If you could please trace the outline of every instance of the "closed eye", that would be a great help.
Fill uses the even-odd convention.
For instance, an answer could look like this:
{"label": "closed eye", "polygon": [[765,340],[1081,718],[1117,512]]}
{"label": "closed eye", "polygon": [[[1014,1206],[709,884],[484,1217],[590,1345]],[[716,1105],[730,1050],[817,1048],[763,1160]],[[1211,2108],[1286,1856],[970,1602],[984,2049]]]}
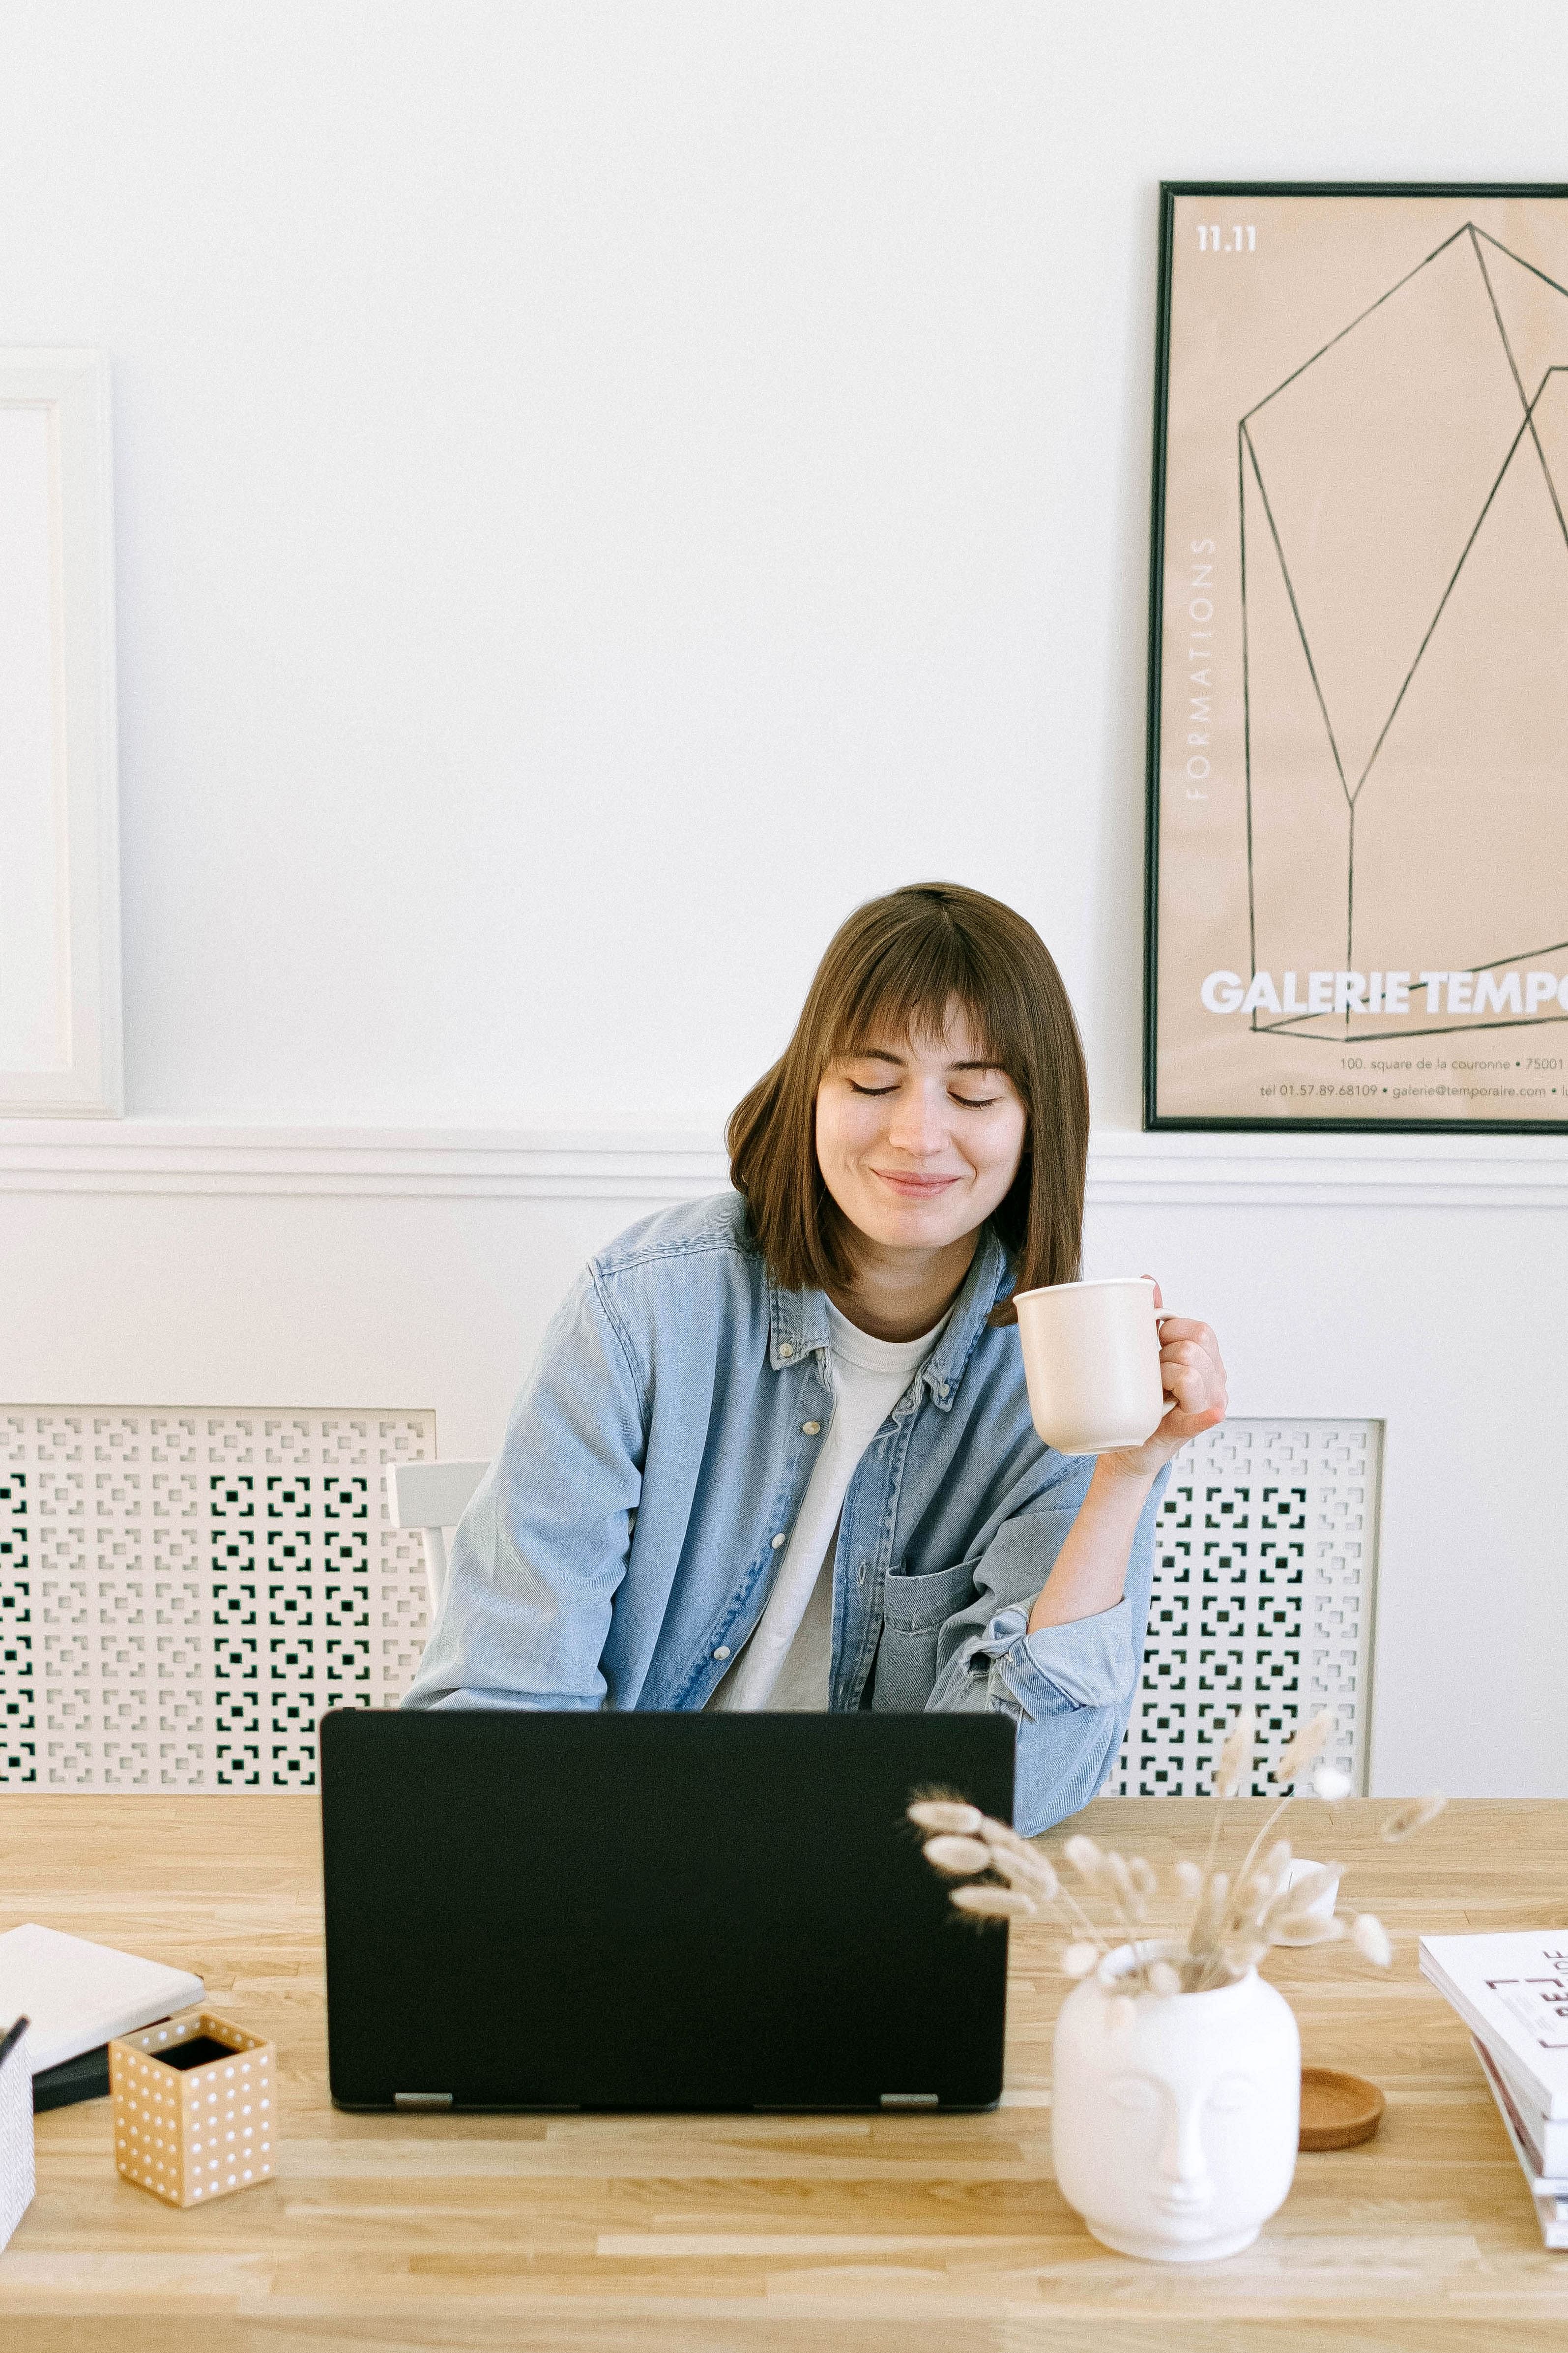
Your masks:
{"label": "closed eye", "polygon": [[[989,1108],[1002,1098],[995,1096],[976,1098],[965,1097],[950,1090],[950,1099],[957,1105],[966,1108]],[[878,1087],[870,1087],[850,1080],[849,1084],[852,1092],[861,1097],[885,1097],[898,1091],[896,1084]]]}

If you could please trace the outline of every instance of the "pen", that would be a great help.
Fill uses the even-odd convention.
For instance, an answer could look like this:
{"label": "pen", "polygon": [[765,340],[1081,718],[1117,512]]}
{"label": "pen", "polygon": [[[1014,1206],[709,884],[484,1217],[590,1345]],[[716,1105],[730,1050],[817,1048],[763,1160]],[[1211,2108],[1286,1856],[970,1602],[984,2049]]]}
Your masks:
{"label": "pen", "polygon": [[26,2015],[17,2017],[11,2028],[0,2042],[0,2066],[4,2065],[13,2048],[20,2040],[29,2022]]}

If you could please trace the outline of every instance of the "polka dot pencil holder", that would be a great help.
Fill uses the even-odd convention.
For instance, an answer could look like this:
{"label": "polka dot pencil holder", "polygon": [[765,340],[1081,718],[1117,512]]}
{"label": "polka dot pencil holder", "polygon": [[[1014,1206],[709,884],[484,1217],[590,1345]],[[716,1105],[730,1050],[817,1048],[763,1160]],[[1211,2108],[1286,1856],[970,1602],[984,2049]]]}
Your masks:
{"label": "polka dot pencil holder", "polygon": [[121,2176],[183,2209],[271,2179],[275,2147],[275,2053],[271,2045],[205,2010],[109,2042],[117,2168]]}

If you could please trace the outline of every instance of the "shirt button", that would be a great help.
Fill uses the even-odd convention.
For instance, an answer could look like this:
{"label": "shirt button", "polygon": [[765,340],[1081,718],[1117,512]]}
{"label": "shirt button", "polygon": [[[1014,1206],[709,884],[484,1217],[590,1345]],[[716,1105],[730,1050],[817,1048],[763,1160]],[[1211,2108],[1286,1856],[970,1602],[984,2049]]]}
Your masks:
{"label": "shirt button", "polygon": [[813,1437],[820,1433],[820,1424],[815,1420],[808,1420],[802,1424],[803,1434]]}
{"label": "shirt button", "polygon": [[792,1358],[795,1352],[793,1344],[785,1341],[779,1344],[778,1353],[781,1358],[785,1359]]}
{"label": "shirt button", "polygon": [[786,1539],[784,1534],[775,1534],[771,1539],[771,1547],[775,1550],[782,1548],[785,1543]]}
{"label": "shirt button", "polygon": [[729,1645],[720,1645],[711,1651],[711,1658],[715,1661],[723,1661],[728,1659],[731,1653]]}

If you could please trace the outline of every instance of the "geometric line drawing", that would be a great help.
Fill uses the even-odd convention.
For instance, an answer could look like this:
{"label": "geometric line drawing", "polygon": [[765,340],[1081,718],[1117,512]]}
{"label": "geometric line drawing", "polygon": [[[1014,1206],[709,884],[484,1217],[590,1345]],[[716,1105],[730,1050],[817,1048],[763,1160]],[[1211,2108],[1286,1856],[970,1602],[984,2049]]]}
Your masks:
{"label": "geometric line drawing", "polygon": [[0,1788],[141,1790],[313,1790],[319,1786],[315,1726],[329,1706],[395,1704],[412,1680],[425,1642],[427,1601],[419,1535],[391,1527],[382,1486],[386,1462],[435,1459],[435,1415],[422,1411],[334,1413],[70,1406],[0,1409]]}
{"label": "geometric line drawing", "polygon": [[[1531,551],[1513,590],[1544,643],[1568,614],[1568,288],[1468,220],[1239,416],[1237,423],[1243,738],[1251,973],[1287,964],[1260,939],[1259,861],[1265,783],[1257,742],[1262,710],[1289,693],[1290,753],[1312,768],[1311,733],[1324,756],[1313,787],[1313,853],[1325,871],[1316,903],[1321,928],[1337,894],[1346,970],[1353,972],[1364,920],[1359,902],[1358,822],[1422,682],[1444,650],[1459,661],[1469,633],[1455,619],[1458,599],[1508,509],[1498,564],[1516,542]],[[1506,1006],[1494,994],[1479,1014],[1387,1026],[1366,1013],[1251,1012],[1252,1031],[1341,1045],[1562,1025],[1568,1013],[1523,1012],[1516,983]],[[1328,589],[1331,566],[1316,536],[1325,513],[1333,540],[1336,449],[1366,467],[1359,429],[1379,457],[1373,476],[1391,526],[1383,575],[1342,576]],[[1403,816],[1383,818],[1378,869],[1385,881],[1400,825],[1413,845],[1422,841],[1420,782],[1445,685],[1409,744]],[[1504,848],[1517,862],[1519,896],[1539,910],[1551,887],[1539,849],[1518,825]],[[1447,430],[1415,438],[1407,459],[1401,453],[1395,398],[1410,403],[1430,383]],[[1258,673],[1259,596],[1270,611],[1272,695],[1263,696]],[[1292,896],[1288,851],[1276,849],[1271,928]],[[1476,978],[1515,959],[1489,953],[1455,955],[1454,971]],[[1557,905],[1552,946],[1529,952],[1536,959],[1568,954],[1568,910]],[[1281,690],[1283,646],[1293,636],[1302,686]],[[1342,855],[1331,879],[1330,790],[1342,824]],[[1279,489],[1299,480],[1314,496],[1297,495],[1290,519],[1279,512]],[[1538,508],[1558,554],[1550,577],[1533,512]],[[1560,770],[1567,744],[1559,727],[1542,766]],[[1455,477],[1434,490],[1435,448]],[[1493,880],[1492,896],[1506,902],[1509,882]],[[1463,903],[1463,860],[1452,886]],[[1357,374],[1358,339],[1371,338]],[[1375,942],[1363,960],[1378,965]]]}
{"label": "geometric line drawing", "polygon": [[1258,1709],[1261,1754],[1249,1794],[1277,1795],[1266,1773],[1284,1739],[1324,1707],[1332,1710],[1336,1728],[1326,1755],[1364,1793],[1369,1729],[1381,1424],[1367,1420],[1229,1420],[1182,1451],[1156,1523],[1153,1588],[1141,1679],[1123,1746],[1107,1788],[1113,1795],[1208,1796],[1228,1723],[1244,1702]]}

